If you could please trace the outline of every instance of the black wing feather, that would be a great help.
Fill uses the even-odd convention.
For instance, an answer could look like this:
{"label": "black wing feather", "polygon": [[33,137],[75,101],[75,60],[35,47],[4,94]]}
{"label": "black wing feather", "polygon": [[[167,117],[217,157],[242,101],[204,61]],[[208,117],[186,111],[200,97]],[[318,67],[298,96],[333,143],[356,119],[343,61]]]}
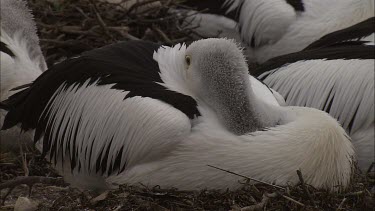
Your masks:
{"label": "black wing feather", "polygon": [[309,50],[302,51],[285,55],[279,56],[271,59],[261,65],[251,72],[251,75],[254,75],[256,77],[260,76],[262,73],[270,71],[281,67],[285,65],[300,61],[307,60],[315,60],[319,59],[332,60],[340,59],[344,60],[355,59],[375,59],[375,47],[368,45],[354,44],[352,42],[346,46],[345,43],[340,44],[340,45],[328,47]]}
{"label": "black wing feather", "polygon": [[364,37],[366,37],[370,35],[375,32],[375,17],[373,17],[366,20],[347,28],[333,32],[324,36],[307,47],[304,49],[307,50],[329,46],[334,45],[336,45],[343,42],[347,44],[363,44],[363,41],[362,43],[358,42],[348,42],[346,41],[354,40],[358,40]]}
{"label": "black wing feather", "polygon": [[195,100],[188,96],[168,90],[155,82],[162,82],[159,75],[159,71],[158,63],[153,60],[153,53],[161,46],[150,42],[140,41],[128,41],[126,42],[121,42],[83,53],[80,57],[67,60],[52,67],[35,80],[33,84],[1,103],[0,108],[9,110],[4,122],[3,129],[7,129],[20,123],[23,130],[36,129],[35,136],[35,141],[39,139],[47,130],[47,117],[41,117],[43,111],[57,89],[64,83],[68,85],[77,84],[80,86],[89,79],[91,83],[98,81],[98,85],[114,84],[113,89],[131,91],[127,97],[138,96],[148,97],[158,99],[172,105],[186,114],[189,118],[193,118],[199,114]]}
{"label": "black wing feather", "polygon": [[12,57],[15,57],[15,55],[8,47],[4,42],[0,42],[0,51],[5,53]]}

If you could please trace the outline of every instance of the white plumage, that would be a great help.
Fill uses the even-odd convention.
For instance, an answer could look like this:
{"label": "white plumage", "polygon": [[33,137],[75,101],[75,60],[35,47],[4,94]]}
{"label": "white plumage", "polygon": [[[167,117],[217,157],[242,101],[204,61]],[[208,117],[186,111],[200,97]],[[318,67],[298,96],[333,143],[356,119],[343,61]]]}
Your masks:
{"label": "white plumage", "polygon": [[264,1],[260,0],[228,0],[223,4],[229,7],[227,12],[239,10],[238,24],[241,31],[241,36],[246,43],[250,44],[254,47],[271,44],[280,40],[287,31],[288,27],[297,19],[297,14],[293,7],[288,4],[285,0],[268,0]]}
{"label": "white plumage", "polygon": [[[1,71],[0,72],[0,101],[4,100],[19,90],[13,91],[10,90],[14,88],[31,82],[37,78],[46,68],[46,64],[39,45],[39,40],[36,31],[35,23],[31,14],[24,1],[18,0],[1,0],[1,35],[0,39],[2,47],[0,54]],[[20,135],[20,130],[16,128],[8,131],[1,131],[0,133],[2,149],[7,150],[13,148],[19,149],[19,146],[15,143],[24,142],[28,139]],[[2,126],[4,120],[5,112],[1,111],[0,126]]]}
{"label": "white plumage", "polygon": [[323,12],[316,11],[315,15],[306,14],[306,17],[302,12],[301,17],[298,17],[294,23],[289,26],[286,33],[278,40],[272,44],[261,46],[254,48],[252,54],[249,55],[249,59],[253,58],[258,62],[262,63],[269,59],[277,56],[295,52],[302,50],[310,44],[322,37],[322,36],[338,30],[346,28],[374,16],[374,1],[370,0],[363,0],[359,1],[355,0],[350,0],[337,2],[337,6],[332,7],[332,2],[321,2],[312,1],[314,5],[319,3],[319,8],[326,6],[327,10]]}
{"label": "white plumage", "polygon": [[[318,187],[336,191],[337,186],[345,188],[349,183],[352,170],[353,148],[345,132],[334,119],[324,112],[310,108],[280,107],[276,100],[263,99],[257,90],[272,92],[260,84],[252,85],[253,80],[249,80],[247,65],[240,49],[232,41],[221,39],[199,40],[189,46],[158,47],[154,44],[140,41],[119,43],[86,53],[80,57],[65,61],[53,67],[40,77],[26,90],[2,103],[10,110],[5,121],[5,129],[19,123],[23,129],[35,130],[34,137],[68,182],[80,187],[94,189],[110,188],[123,183],[153,185],[186,189],[214,188],[219,189],[239,189],[238,177],[206,166],[213,165],[279,185],[296,184],[299,180],[295,171],[301,168],[306,182]],[[39,95],[33,95],[39,90],[45,90]],[[48,82],[54,78],[54,83]],[[179,104],[183,100],[187,103]]]}
{"label": "white plumage", "polygon": [[255,71],[264,82],[279,92],[285,98],[288,105],[313,107],[327,112],[338,120],[351,137],[356,150],[359,166],[363,171],[367,170],[375,158],[374,141],[374,128],[375,124],[374,115],[374,85],[375,75],[374,71],[375,67],[374,28],[375,18],[373,17],[364,21],[344,29],[326,35],[317,41],[311,44],[303,51],[274,58],[265,63]]}
{"label": "white plumage", "polygon": [[[255,62],[262,63],[273,57],[295,52],[302,50],[310,44],[327,34],[353,25],[374,16],[374,0],[341,0],[327,1],[307,0],[295,1],[297,6],[292,5],[283,0],[226,0],[223,4],[223,8],[227,8],[227,13],[234,12],[238,13],[237,25],[231,21],[217,18],[212,20],[215,24],[211,23],[206,28],[206,24],[210,18],[210,15],[203,14],[196,18],[202,20],[197,30],[201,32],[209,31],[212,26],[215,26],[216,31],[222,30],[224,35],[230,38],[236,39],[238,35],[232,33],[233,29],[238,31],[239,35],[247,45],[246,55],[251,62]],[[217,7],[213,1],[211,7]],[[221,15],[225,16],[227,14],[223,13]],[[193,25],[198,25],[192,21]]]}
{"label": "white plumage", "polygon": [[[232,28],[240,30],[240,35],[248,45],[246,53],[250,61],[263,62],[275,57],[275,60],[271,60],[262,67],[270,65],[283,58],[287,58],[288,62],[281,63],[261,76],[265,83],[280,93],[286,100],[287,105],[312,107],[328,112],[340,122],[352,138],[357,153],[359,166],[362,170],[366,170],[374,160],[374,67],[374,58],[364,58],[349,59],[358,52],[347,52],[345,57],[336,56],[335,60],[329,59],[324,56],[340,55],[345,47],[353,44],[374,45],[374,2],[366,0],[362,1],[349,0],[337,1],[294,1],[294,6],[283,0],[262,1],[258,0],[228,0],[223,3],[223,8],[228,8],[226,13],[238,11],[238,25],[232,24]],[[319,56],[320,51],[315,49],[340,45],[344,48],[340,50],[335,49],[329,54]],[[306,48],[313,51],[314,56],[308,59],[301,57],[307,51],[288,55],[288,53],[297,52]],[[203,20],[198,30],[204,31],[205,27]],[[215,24],[216,30],[220,30],[220,19]],[[372,49],[365,57],[370,57],[375,53]],[[231,27],[225,22],[224,30]],[[276,57],[285,54],[285,57]]]}
{"label": "white plumage", "polygon": [[200,13],[196,11],[182,10],[183,9],[175,10],[171,10],[169,12],[179,14],[186,14],[186,18],[183,21],[181,25],[182,28],[190,28],[199,35],[193,38],[200,39],[203,37],[207,38],[212,37],[218,37],[222,38],[226,37],[234,39],[238,42],[241,42],[241,37],[236,26],[237,22],[224,16],[213,14]]}
{"label": "white plumage", "polygon": [[319,59],[317,60],[303,60],[288,64],[265,73],[259,77],[268,85],[285,97],[287,105],[306,106],[315,108],[326,111],[338,120],[347,131],[351,138],[357,155],[359,166],[362,170],[366,170],[374,160],[374,99],[374,59],[360,60],[361,59],[346,60],[331,60]]}

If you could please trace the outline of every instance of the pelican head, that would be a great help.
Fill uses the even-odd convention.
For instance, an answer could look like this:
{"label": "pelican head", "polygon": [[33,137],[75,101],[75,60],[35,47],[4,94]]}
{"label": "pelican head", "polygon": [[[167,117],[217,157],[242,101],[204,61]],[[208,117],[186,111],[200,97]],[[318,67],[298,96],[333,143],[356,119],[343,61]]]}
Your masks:
{"label": "pelican head", "polygon": [[257,110],[259,100],[255,96],[251,88],[248,73],[248,67],[241,48],[232,40],[226,39],[212,39],[200,40],[193,43],[186,49],[184,60],[184,66],[186,73],[186,82],[193,96],[199,103],[211,108],[215,113],[220,121],[227,129],[235,134],[240,135],[258,130],[268,126],[275,125],[277,121],[264,121],[265,118],[261,117],[262,113]]}

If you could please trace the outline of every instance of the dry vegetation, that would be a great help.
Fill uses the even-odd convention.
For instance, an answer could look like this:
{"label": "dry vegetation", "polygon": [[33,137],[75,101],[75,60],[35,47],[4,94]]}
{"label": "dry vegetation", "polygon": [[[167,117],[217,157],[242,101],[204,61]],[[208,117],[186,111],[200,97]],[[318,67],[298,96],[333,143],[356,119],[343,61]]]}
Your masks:
{"label": "dry vegetation", "polygon": [[[41,39],[41,46],[46,56],[47,63],[51,64],[62,59],[76,55],[82,52],[108,44],[124,40],[136,40],[141,39],[170,45],[174,43],[185,42],[191,41],[192,30],[187,28],[181,29],[179,26],[186,16],[185,14],[171,14],[167,12],[171,8],[176,8],[181,0],[179,1],[166,0],[162,1],[156,0],[145,0],[141,1],[131,0],[123,1],[128,4],[119,4],[107,3],[105,0],[29,0],[35,16]],[[121,0],[108,0],[117,2]]]}
{"label": "dry vegetation", "polygon": [[[15,203],[19,196],[27,196],[37,203],[38,210],[231,210],[374,210],[374,172],[355,173],[350,187],[343,193],[328,193],[323,190],[317,190],[303,182],[303,176],[300,177],[301,183],[295,187],[278,188],[271,185],[263,184],[250,185],[246,179],[239,177],[239,182],[244,182],[243,189],[236,191],[226,191],[204,190],[192,192],[173,189],[166,190],[161,187],[141,187],[123,186],[116,190],[103,193],[98,196],[89,191],[82,192],[62,184],[60,179],[46,181],[44,177],[58,177],[48,163],[36,152],[32,150],[24,150],[28,153],[2,153],[0,159],[0,190],[18,176],[42,176],[41,183],[36,183],[41,177],[31,177],[23,183],[33,186],[30,197],[28,187],[24,185],[16,186],[5,201],[0,210],[13,210]],[[41,45],[49,65],[88,50],[122,40],[144,39],[165,44],[191,41],[192,34],[190,29],[181,29],[179,26],[185,15],[168,14],[168,9],[179,5],[179,1],[167,0],[149,0],[143,1],[151,5],[140,3],[129,5],[108,4],[97,0],[29,0],[29,4],[34,12],[41,40]],[[8,189],[2,189],[1,198],[5,197]]]}

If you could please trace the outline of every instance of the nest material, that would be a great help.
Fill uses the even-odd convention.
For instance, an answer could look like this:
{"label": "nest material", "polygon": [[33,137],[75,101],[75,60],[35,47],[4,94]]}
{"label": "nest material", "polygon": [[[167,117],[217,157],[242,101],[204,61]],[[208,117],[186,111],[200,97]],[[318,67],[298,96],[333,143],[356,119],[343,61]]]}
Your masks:
{"label": "nest material", "polygon": [[[235,191],[204,190],[194,191],[188,191],[173,189],[164,189],[160,187],[133,186],[122,185],[118,189],[104,192],[100,194],[89,191],[82,192],[76,189],[63,186],[62,188],[50,185],[59,183],[49,181],[58,176],[38,153],[25,153],[19,157],[9,158],[9,154],[1,154],[0,165],[1,175],[4,180],[0,183],[1,199],[6,194],[6,190],[1,190],[4,185],[8,183],[15,185],[15,177],[22,178],[26,173],[30,176],[23,182],[18,184],[26,184],[33,187],[30,197],[28,187],[17,186],[7,198],[4,206],[0,206],[0,210],[12,210],[19,196],[25,196],[37,203],[39,210],[155,210],[239,210],[247,211],[260,210],[372,210],[375,205],[374,196],[370,189],[374,185],[373,174],[354,174],[353,181],[345,193],[330,193],[324,190],[315,189],[304,182],[300,174],[300,185],[281,188],[274,185],[257,183],[251,185],[250,180],[239,177],[239,182],[244,184],[242,189]],[[33,180],[42,182],[44,184],[32,184]]]}
{"label": "nest material", "polygon": [[191,41],[191,37],[193,32],[191,28],[180,28],[180,25],[187,15],[182,12],[178,13],[169,12],[180,5],[179,1],[165,0],[29,0],[29,5],[33,11],[39,32],[41,46],[45,54],[48,65],[79,54],[85,51],[89,50],[120,41],[127,40],[137,40],[141,39],[169,45],[182,42]]}

